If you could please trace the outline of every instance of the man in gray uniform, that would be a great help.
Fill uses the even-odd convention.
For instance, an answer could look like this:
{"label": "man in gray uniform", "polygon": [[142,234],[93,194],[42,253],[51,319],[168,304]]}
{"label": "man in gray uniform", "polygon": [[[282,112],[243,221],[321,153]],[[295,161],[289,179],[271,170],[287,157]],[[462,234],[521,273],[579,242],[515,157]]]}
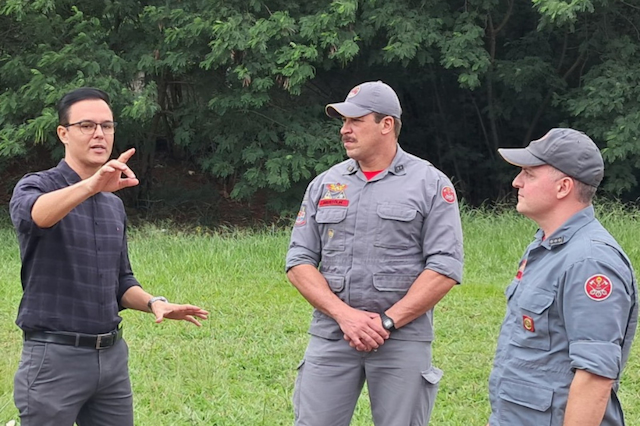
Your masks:
{"label": "man in gray uniform", "polygon": [[344,102],[327,105],[326,114],[342,119],[341,138],[349,159],[333,167],[313,180],[306,191],[293,231],[286,261],[287,277],[315,309],[310,329],[311,338],[299,370],[294,393],[295,420],[298,426],[341,426],[349,424],[363,384],[367,380],[374,424],[378,426],[427,425],[442,372],[431,365],[431,343],[433,339],[433,307],[461,279],[463,259],[461,226],[455,191],[448,178],[428,162],[402,151],[397,142],[401,124],[401,109],[397,94],[387,85],[379,81],[364,83],[351,90]]}
{"label": "man in gray uniform", "polygon": [[603,177],[604,165],[600,152],[589,136],[571,129],[552,129],[545,136],[522,149],[499,149],[504,160],[523,168],[512,183],[518,190],[517,210],[537,223],[540,228],[521,260],[515,279],[506,290],[507,312],[500,334],[494,365],[489,382],[491,407],[490,426],[557,426],[624,425],[623,414],[617,394],[620,376],[628,357],[637,324],[637,286],[629,259],[614,239],[595,218],[591,200]]}

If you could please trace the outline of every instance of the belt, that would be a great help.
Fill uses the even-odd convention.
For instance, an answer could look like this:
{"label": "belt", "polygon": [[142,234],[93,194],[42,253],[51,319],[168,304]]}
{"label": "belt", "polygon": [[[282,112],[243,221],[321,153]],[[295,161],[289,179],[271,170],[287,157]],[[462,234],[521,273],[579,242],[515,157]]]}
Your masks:
{"label": "belt", "polygon": [[123,332],[121,328],[105,334],[89,334],[62,332],[40,331],[24,331],[24,340],[67,345],[78,347],[87,347],[97,349],[105,349],[113,346],[122,338]]}

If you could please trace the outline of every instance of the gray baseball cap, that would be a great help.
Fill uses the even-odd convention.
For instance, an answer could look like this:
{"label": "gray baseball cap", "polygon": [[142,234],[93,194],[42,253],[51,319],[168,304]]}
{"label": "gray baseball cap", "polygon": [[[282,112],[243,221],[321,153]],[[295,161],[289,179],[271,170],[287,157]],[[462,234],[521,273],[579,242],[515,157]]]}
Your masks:
{"label": "gray baseball cap", "polygon": [[501,148],[497,150],[507,162],[520,167],[532,167],[547,164],[576,179],[588,185],[598,187],[604,175],[604,163],[599,148],[587,135],[579,131],[568,128],[554,128],[541,138],[532,142],[525,148],[509,149]]}
{"label": "gray baseball cap", "polygon": [[389,86],[381,81],[365,82],[353,88],[347,96],[344,102],[339,103],[329,104],[325,107],[325,111],[328,116],[335,118],[345,117],[352,118],[361,117],[374,112],[398,118],[401,117],[402,111],[398,97],[394,90]]}

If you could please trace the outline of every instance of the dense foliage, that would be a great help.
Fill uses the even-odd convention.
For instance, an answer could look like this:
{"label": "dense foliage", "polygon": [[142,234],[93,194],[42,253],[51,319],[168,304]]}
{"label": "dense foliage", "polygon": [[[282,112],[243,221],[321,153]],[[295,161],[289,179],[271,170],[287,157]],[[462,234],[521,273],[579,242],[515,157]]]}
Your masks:
{"label": "dense foliage", "polygon": [[452,177],[461,195],[471,204],[505,196],[515,170],[497,158],[497,147],[524,145],[553,127],[569,126],[585,131],[604,149],[607,171],[604,189],[609,195],[637,198],[640,161],[640,6],[629,0],[401,0],[311,0],[307,1],[209,0],[0,0],[0,169],[42,151],[58,159],[62,149],[55,136],[55,103],[65,91],[84,84],[99,87],[111,93],[118,122],[117,148],[137,147],[135,168],[143,183],[136,191],[137,200],[149,198],[152,172],[159,150],[177,160],[195,163],[212,176],[236,199],[250,199],[256,194],[266,195],[275,211],[296,205],[308,180],[344,156],[337,136],[339,122],[323,116],[324,104],[343,99],[351,87],[363,81],[381,79],[398,90],[404,110],[401,143],[407,151],[428,159]]}

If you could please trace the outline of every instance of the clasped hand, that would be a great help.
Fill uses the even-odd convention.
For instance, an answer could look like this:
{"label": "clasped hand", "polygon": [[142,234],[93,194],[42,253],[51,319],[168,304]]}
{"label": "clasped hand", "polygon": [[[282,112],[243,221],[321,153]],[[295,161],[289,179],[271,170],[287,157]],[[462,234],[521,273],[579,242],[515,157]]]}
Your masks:
{"label": "clasped hand", "polygon": [[379,314],[351,308],[345,316],[341,317],[338,321],[340,327],[344,334],[344,338],[349,344],[352,347],[359,351],[369,352],[378,348],[389,338],[389,332],[382,327],[382,323]]}

